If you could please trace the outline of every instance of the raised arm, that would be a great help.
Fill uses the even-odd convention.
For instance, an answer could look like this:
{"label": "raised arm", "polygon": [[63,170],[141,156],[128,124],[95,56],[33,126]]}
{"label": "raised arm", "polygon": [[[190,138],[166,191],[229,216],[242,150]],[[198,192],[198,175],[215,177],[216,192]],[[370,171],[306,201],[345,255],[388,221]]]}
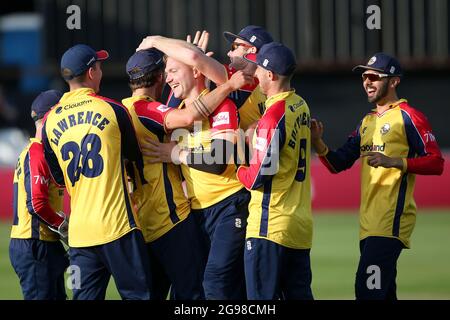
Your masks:
{"label": "raised arm", "polygon": [[183,40],[176,39],[159,36],[149,36],[143,39],[137,50],[143,50],[151,48],[155,48],[163,52],[168,56],[193,67],[197,69],[207,78],[219,85],[225,83],[227,80],[227,73],[225,68],[221,63],[205,54],[203,51],[193,44]]}

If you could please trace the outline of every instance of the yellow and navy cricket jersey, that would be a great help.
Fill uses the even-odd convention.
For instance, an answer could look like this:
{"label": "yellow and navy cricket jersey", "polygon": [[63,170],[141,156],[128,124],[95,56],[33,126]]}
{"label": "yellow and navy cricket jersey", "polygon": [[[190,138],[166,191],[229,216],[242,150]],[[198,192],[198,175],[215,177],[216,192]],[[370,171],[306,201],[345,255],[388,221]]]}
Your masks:
{"label": "yellow and navy cricket jersey", "polygon": [[92,89],[82,88],[64,94],[59,103],[46,115],[43,131],[43,141],[46,159],[54,179],[59,185],[65,185],[71,198],[71,215],[69,225],[69,246],[74,247],[86,247],[104,244],[116,240],[132,230],[139,227],[136,214],[130,199],[124,164],[124,160],[135,161],[143,182],[143,160],[130,116],[126,108],[118,102],[96,95]]}
{"label": "yellow and navy cricket jersey", "polygon": [[[182,186],[181,168],[171,163],[144,164],[144,174],[147,184],[143,184],[137,178],[137,187],[133,194],[133,198],[138,207],[138,214],[143,234],[146,242],[154,241],[172,229],[178,223],[182,221],[189,215],[190,209],[190,204],[184,194]],[[134,96],[121,101],[128,109],[132,117],[137,136],[141,140],[145,138],[149,138],[160,142],[164,142],[165,132],[164,119],[168,112],[174,109],[168,107],[158,102],[147,96]]]}
{"label": "yellow and navy cricket jersey", "polygon": [[413,196],[415,180],[415,174],[440,174],[443,169],[443,159],[435,138],[427,119],[422,113],[408,105],[407,100],[401,99],[390,106],[388,110],[379,115],[375,109],[363,118],[356,131],[350,135],[347,142],[342,147],[335,151],[328,151],[319,158],[333,174],[350,168],[357,159],[366,152],[380,152],[387,156],[403,158],[403,169],[379,167],[375,168],[368,165],[366,158],[362,158],[361,167],[360,240],[370,236],[377,236],[397,238],[408,248],[410,247],[410,238],[416,222],[416,206]]}
{"label": "yellow and navy cricket jersey", "polygon": [[311,210],[310,172],[310,111],[306,102],[292,90],[274,95],[268,98],[266,102],[266,111],[258,123],[253,138],[253,154],[249,167],[243,166],[239,167],[237,177],[251,192],[246,238],[263,238],[289,248],[298,249],[311,249],[312,241],[313,224]]}
{"label": "yellow and navy cricket jersey", "polygon": [[[247,130],[250,125],[260,120],[260,119],[264,113],[265,109],[266,96],[262,93],[258,83],[257,78],[255,78],[255,84],[251,85],[247,85],[243,87],[238,90],[231,93],[229,97],[236,105],[238,109],[239,115],[239,125],[242,130]],[[229,65],[225,65],[228,75],[228,79],[238,70],[232,69]]]}
{"label": "yellow and navy cricket jersey", "polygon": [[[218,175],[201,171],[190,167],[186,165],[182,165],[182,172],[186,182],[188,197],[190,201],[192,209],[204,209],[216,204],[231,195],[244,188],[236,178],[236,166],[230,163],[222,174]],[[177,129],[173,131],[171,139],[179,142],[179,147],[189,150],[193,153],[207,153],[211,152],[211,148],[212,134],[232,130],[238,130],[238,118],[236,106],[230,99],[225,99],[207,119],[201,121],[201,125],[194,125],[193,133],[183,129]],[[179,107],[184,108],[184,101]],[[202,94],[208,93],[206,88]]]}
{"label": "yellow and navy cricket jersey", "polygon": [[13,223],[11,231],[11,238],[22,239],[33,239],[47,241],[55,241],[59,240],[59,235],[50,230],[47,225],[57,226],[64,220],[54,212],[62,210],[63,202],[64,190],[58,187],[51,179],[50,172],[44,157],[44,151],[40,140],[33,138],[20,155],[16,167],[14,177]]}
{"label": "yellow and navy cricket jersey", "polygon": [[[245,131],[252,124],[258,121],[262,116],[264,114],[266,97],[261,91],[257,78],[254,78],[255,83],[252,85],[247,85],[234,92],[230,93],[229,97],[237,107],[239,119],[239,127]],[[174,97],[171,91],[167,100],[167,105],[170,107],[177,107],[181,104],[181,100]],[[228,65],[224,65],[227,71],[228,77],[229,78],[237,71]]]}

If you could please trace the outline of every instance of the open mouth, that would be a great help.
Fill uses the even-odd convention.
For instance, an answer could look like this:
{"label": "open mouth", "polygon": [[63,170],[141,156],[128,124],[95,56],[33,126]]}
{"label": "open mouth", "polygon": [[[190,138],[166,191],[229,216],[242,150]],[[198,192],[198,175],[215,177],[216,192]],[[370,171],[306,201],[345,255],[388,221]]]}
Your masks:
{"label": "open mouth", "polygon": [[376,91],[376,89],[374,88],[367,88],[366,91],[368,95],[368,96],[372,96],[375,95]]}

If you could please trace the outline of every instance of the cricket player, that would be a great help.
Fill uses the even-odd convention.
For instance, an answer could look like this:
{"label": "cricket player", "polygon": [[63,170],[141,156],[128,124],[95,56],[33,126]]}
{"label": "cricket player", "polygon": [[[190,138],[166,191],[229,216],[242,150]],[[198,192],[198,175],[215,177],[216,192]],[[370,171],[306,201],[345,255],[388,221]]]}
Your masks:
{"label": "cricket player", "polygon": [[[206,256],[206,250],[201,237],[201,232],[190,211],[190,204],[184,194],[180,167],[170,163],[159,163],[153,164],[147,163],[144,167],[144,174],[147,184],[142,184],[139,179],[133,195],[138,207],[138,213],[150,257],[152,277],[152,300],[165,300],[171,287],[170,293],[173,299],[190,300],[205,299],[202,285]],[[170,108],[158,102],[165,84],[164,75],[164,54],[156,49],[140,50],[132,55],[126,64],[126,71],[129,77],[129,85],[132,91],[132,96],[121,101],[128,108],[133,120],[137,136],[141,141],[145,138],[164,142],[167,128],[166,120],[170,125],[177,124],[177,120],[186,121],[187,117],[173,113],[168,113]],[[195,110],[191,110],[187,116],[191,116]],[[175,115],[176,119],[169,119]]]}
{"label": "cricket player", "polygon": [[[228,31],[224,32],[224,37],[232,45],[227,54],[230,60],[229,64],[225,66],[230,78],[236,71],[241,70],[247,73],[253,74],[255,70],[253,64],[247,62],[243,57],[247,53],[257,54],[263,45],[273,41],[272,36],[261,26],[250,25],[243,28],[238,34],[234,34]],[[257,77],[252,83],[242,87],[231,94],[230,97],[238,108],[239,113],[240,127],[245,131],[259,120],[264,113],[266,97],[258,84]]]}
{"label": "cricket player", "polygon": [[[362,81],[369,103],[374,103],[374,107],[362,120],[343,146],[336,150],[330,150],[322,139],[324,125],[316,120],[312,120],[312,143],[322,162],[333,174],[350,168],[361,156],[361,193],[360,216],[360,259],[356,275],[355,288],[356,299],[371,299],[392,300],[397,299],[396,288],[397,262],[403,248],[410,248],[410,238],[414,228],[416,219],[416,206],[413,196],[416,174],[433,175],[442,175],[444,161],[429,122],[422,112],[410,106],[407,100],[398,98],[397,89],[402,77],[402,68],[395,58],[384,53],[377,53],[369,59],[366,65],[356,66],[353,70],[362,72]],[[368,279],[374,276],[379,278],[379,285],[375,285]]]}
{"label": "cricket player", "polygon": [[251,193],[246,239],[245,260],[245,273],[248,298],[260,300],[283,299],[312,299],[311,283],[310,250],[312,243],[313,224],[311,210],[310,161],[310,112],[306,101],[296,94],[290,83],[296,67],[296,59],[291,50],[280,43],[272,42],[262,46],[258,54],[243,56],[257,65],[256,74],[262,92],[267,95],[265,112],[259,121],[253,137],[253,153],[249,166],[240,166],[237,172],[237,178]]}
{"label": "cricket player", "polygon": [[[224,64],[228,78],[238,71],[242,72],[247,75],[253,75],[255,70],[254,65],[246,61],[243,56],[248,53],[256,54],[261,47],[265,44],[273,41],[272,36],[261,26],[250,25],[243,28],[238,34],[234,34],[228,31],[224,32],[225,39],[230,42],[231,47],[227,54],[230,60],[230,64]],[[264,112],[264,104],[266,97],[261,91],[258,85],[258,80],[255,78],[240,88],[230,93],[229,98],[236,104],[239,114],[239,127],[245,131],[250,128],[253,128]],[[182,102],[172,94],[169,97],[167,104],[172,107],[177,107]],[[203,44],[202,47],[205,48],[207,44]],[[194,38],[193,44],[197,43]],[[214,79],[210,79],[214,82]]]}
{"label": "cricket player", "polygon": [[118,290],[123,299],[150,299],[150,267],[143,237],[134,207],[129,196],[124,161],[134,161],[142,183],[146,183],[143,173],[143,160],[130,116],[126,108],[118,102],[97,95],[102,77],[101,63],[108,58],[108,53],[103,50],[97,52],[87,45],[79,44],[67,50],[63,55],[61,61],[61,73],[71,89],[65,93],[59,102],[47,115],[43,130],[43,140],[45,155],[53,177],[58,184],[65,185],[71,197],[71,214],[69,229],[70,263],[80,268],[80,287],[74,287],[74,299],[104,299],[107,286],[112,274]]}
{"label": "cricket player", "polygon": [[14,200],[13,204],[14,212],[9,251],[11,263],[20,280],[24,300],[62,300],[66,299],[66,295],[64,283],[64,271],[70,264],[64,248],[60,241],[60,237],[67,238],[67,229],[68,221],[62,211],[64,190],[58,187],[51,179],[50,172],[44,157],[44,152],[41,140],[42,119],[51,107],[58,103],[62,94],[55,90],[49,90],[38,95],[33,102],[31,108],[31,115],[36,125],[36,134],[20,155],[16,167],[14,177]]}
{"label": "cricket player", "polygon": [[[190,132],[186,129],[176,130],[172,133],[172,138],[178,141],[179,145],[152,142],[154,153],[148,155],[156,157],[154,162],[182,162],[182,174],[186,180],[188,197],[191,204],[192,213],[201,226],[209,254],[204,275],[203,285],[207,299],[245,299],[245,286],[242,260],[245,231],[245,223],[248,213],[249,194],[243,187],[236,178],[233,160],[238,124],[237,108],[231,100],[225,99],[208,118],[204,120]],[[180,110],[188,105],[205,98],[209,91],[205,85],[205,75],[197,68],[182,62],[171,56],[167,50],[156,44],[161,38],[147,37],[140,45],[141,49],[156,47],[168,55],[165,71],[167,76],[166,81],[171,88],[175,97],[182,100]],[[216,159],[216,152],[220,161],[206,161],[210,159]],[[226,80],[225,70],[221,67],[223,74]],[[170,117],[171,111],[166,117]]]}

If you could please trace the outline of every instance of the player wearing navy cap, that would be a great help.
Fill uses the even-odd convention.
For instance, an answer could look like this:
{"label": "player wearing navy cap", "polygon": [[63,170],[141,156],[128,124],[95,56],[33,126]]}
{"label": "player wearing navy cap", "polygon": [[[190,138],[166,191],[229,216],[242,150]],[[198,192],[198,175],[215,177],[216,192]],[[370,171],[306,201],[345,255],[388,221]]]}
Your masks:
{"label": "player wearing navy cap", "polygon": [[[375,53],[365,65],[358,65],[353,70],[362,73],[362,80],[369,102],[375,104],[375,108],[365,116],[343,146],[336,150],[330,150],[322,140],[323,124],[313,119],[311,128],[313,146],[319,155],[322,162],[332,173],[338,173],[351,167],[358,158],[363,157],[361,163],[360,245],[360,258],[355,281],[355,294],[357,299],[396,299],[396,287],[397,261],[403,248],[410,248],[410,238],[416,222],[416,206],[413,196],[416,174],[437,175],[442,174],[444,161],[430,125],[424,114],[409,105],[407,100],[398,98],[396,90],[403,76],[402,69],[397,59],[384,53]],[[374,284],[370,279],[376,272],[379,277],[379,286]]]}
{"label": "player wearing navy cap", "polygon": [[[234,154],[238,124],[238,116],[236,107],[230,99],[224,99],[212,113],[192,130],[175,130],[172,134],[172,140],[178,141],[179,145],[161,143],[156,141],[152,142],[154,154],[148,154],[156,157],[155,162],[182,162],[182,174],[186,180],[187,192],[191,205],[192,213],[200,224],[209,253],[203,281],[206,299],[245,299],[245,286],[243,268],[243,248],[245,233],[245,221],[247,217],[249,194],[237,180],[235,175]],[[167,39],[158,36],[146,37],[139,48],[157,47],[168,55],[166,66],[166,82],[171,87],[175,98],[184,100],[178,108],[182,109],[196,101],[206,99],[209,94],[221,89],[222,84],[212,92],[205,86],[205,77],[213,78],[204,72],[205,65],[195,66],[197,59],[188,59],[172,46],[168,46]],[[209,68],[216,65],[220,75],[226,81],[225,69],[216,61],[212,61]],[[204,61],[207,56],[197,48],[193,52],[199,52]],[[180,47],[192,45],[179,39],[182,43]],[[165,119],[175,112],[168,110]]]}
{"label": "player wearing navy cap", "polygon": [[[248,53],[257,53],[260,48],[265,44],[273,41],[272,36],[261,26],[250,25],[243,28],[238,34],[234,34],[228,31],[224,32],[225,39],[230,42],[231,47],[227,54],[231,62],[224,65],[229,79],[237,72],[243,72],[246,76],[253,75],[255,68],[252,64],[246,62],[243,56]],[[245,85],[230,93],[229,98],[235,103],[238,108],[239,116],[239,125],[244,131],[255,125],[255,122],[259,120],[264,112],[264,104],[266,97],[261,91],[258,85],[258,81],[255,77],[252,81],[247,81]],[[176,107],[182,102],[171,95],[167,103],[170,107]],[[208,107],[208,103],[204,103]],[[216,80],[210,79],[214,82]]]}
{"label": "player wearing navy cap", "polygon": [[310,250],[312,243],[312,229],[310,173],[310,112],[306,101],[296,94],[290,83],[296,67],[296,59],[291,50],[280,43],[272,42],[262,46],[257,55],[248,54],[243,57],[257,65],[256,74],[261,90],[267,95],[266,108],[264,114],[259,121],[253,137],[253,153],[249,166],[240,166],[237,172],[237,178],[251,193],[246,239],[246,247],[244,259],[248,299],[312,299],[311,284]]}
{"label": "player wearing navy cap", "polygon": [[[232,45],[227,54],[231,62],[226,67],[229,77],[239,70],[241,70],[246,73],[253,74],[255,70],[254,65],[246,61],[243,57],[246,54],[251,53],[255,54],[260,50],[263,45],[273,41],[272,36],[261,26],[250,25],[243,28],[238,34],[234,34],[228,31],[224,32],[224,38]],[[266,97],[261,91],[256,77],[252,83],[242,87],[231,94],[230,97],[235,103],[239,112],[240,128],[246,130],[250,127],[255,125],[255,122],[259,120],[264,113]]]}
{"label": "player wearing navy cap", "polygon": [[20,154],[16,167],[14,177],[14,211],[9,252],[11,263],[20,280],[24,299],[44,299],[49,300],[66,298],[64,282],[64,271],[69,264],[64,248],[58,239],[67,237],[67,219],[62,211],[64,190],[58,187],[51,179],[50,172],[45,160],[41,140],[42,118],[60,99],[62,94],[55,90],[49,90],[38,95],[31,105],[31,116],[35,123],[36,129],[36,135]]}
{"label": "player wearing navy cap", "polygon": [[42,133],[46,159],[53,177],[58,184],[65,185],[71,198],[71,218],[69,224],[69,240],[71,264],[80,267],[80,287],[74,287],[74,299],[104,299],[107,286],[112,274],[118,290],[123,299],[149,299],[151,282],[148,257],[138,219],[130,198],[125,169],[125,160],[134,161],[141,181],[145,183],[143,175],[143,160],[130,116],[126,108],[118,102],[97,95],[102,77],[101,62],[109,56],[106,51],[96,51],[86,45],[80,44],[67,50],[61,58],[61,74],[69,85],[70,91],[64,94],[60,101],[47,115]]}
{"label": "player wearing navy cap", "polygon": [[[159,300],[165,300],[170,288],[171,298],[184,300],[199,299],[204,299],[202,284],[206,253],[200,237],[201,232],[190,214],[190,204],[183,192],[180,168],[172,163],[161,163],[153,164],[147,163],[144,167],[144,174],[147,184],[143,184],[137,179],[136,187],[132,194],[138,207],[138,214],[150,257],[152,280],[152,299]],[[127,62],[126,71],[129,77],[129,85],[132,91],[132,96],[121,101],[128,108],[133,120],[137,135],[140,140],[149,139],[164,142],[167,128],[165,121],[175,124],[183,125],[185,121],[193,117],[194,110],[184,116],[176,116],[179,111],[185,114],[185,110],[172,110],[176,113],[166,113],[171,109],[158,102],[164,85],[164,54],[156,49],[140,50],[132,55]],[[183,123],[176,123],[179,118]],[[174,119],[166,118],[175,116]]]}

